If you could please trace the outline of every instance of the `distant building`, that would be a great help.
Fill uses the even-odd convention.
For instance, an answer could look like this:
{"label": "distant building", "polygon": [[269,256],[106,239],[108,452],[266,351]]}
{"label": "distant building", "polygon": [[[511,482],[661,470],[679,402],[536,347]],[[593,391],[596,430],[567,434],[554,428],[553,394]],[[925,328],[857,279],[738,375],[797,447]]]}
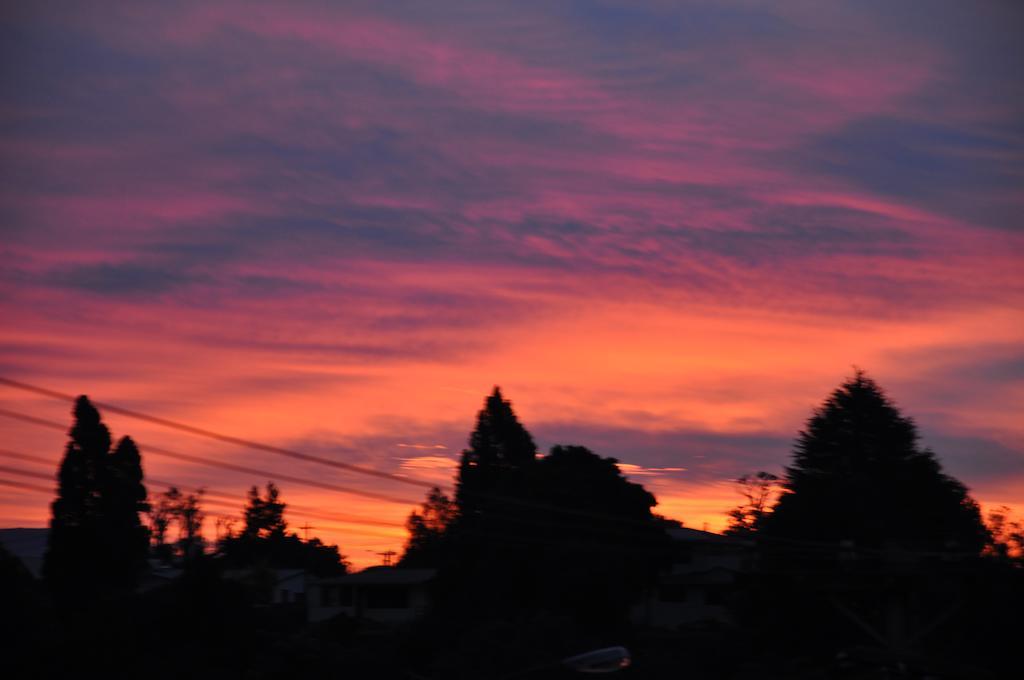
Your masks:
{"label": "distant building", "polygon": [[409,569],[393,567],[372,567],[357,573],[331,578],[311,579],[308,584],[307,613],[310,622],[322,621],[342,614],[358,619],[363,619],[386,624],[398,624],[411,622],[421,617],[427,610],[431,602],[430,586],[436,574],[436,569]]}
{"label": "distant building", "polygon": [[181,567],[170,565],[158,559],[150,558],[148,561],[148,568],[140,576],[137,591],[141,593],[165,587],[181,577],[183,570]]}
{"label": "distant building", "polygon": [[49,528],[11,528],[9,529],[0,529],[0,542],[9,553],[20,560],[33,577],[41,579],[42,567],[48,542]]}
{"label": "distant building", "polygon": [[304,569],[278,569],[273,571],[276,579],[272,587],[271,598],[271,604],[302,604],[306,602],[306,594],[307,582],[310,577]]}
{"label": "distant building", "polygon": [[272,605],[304,605],[306,601],[307,583],[313,577],[303,569],[286,569],[263,567],[257,567],[227,570],[222,574],[225,579],[243,584],[252,590],[259,603]]}
{"label": "distant building", "polygon": [[736,586],[738,575],[746,568],[750,553],[748,543],[743,540],[699,530],[679,526],[666,530],[672,540],[672,558],[670,566],[660,574],[657,583],[634,607],[631,617],[636,624],[657,628],[675,629],[681,626],[703,623],[732,623],[733,617],[730,605]]}

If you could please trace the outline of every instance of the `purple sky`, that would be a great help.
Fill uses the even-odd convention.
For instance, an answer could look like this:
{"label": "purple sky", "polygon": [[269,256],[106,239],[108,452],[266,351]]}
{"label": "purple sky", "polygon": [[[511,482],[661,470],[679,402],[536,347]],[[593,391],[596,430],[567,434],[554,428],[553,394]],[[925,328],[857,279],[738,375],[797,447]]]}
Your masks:
{"label": "purple sky", "polygon": [[[985,503],[1024,506],[1024,428],[1018,423],[1024,388],[1024,235],[1024,51],[1022,6],[1012,2],[517,2],[278,3],[26,3],[0,12],[0,225],[5,266],[0,271],[0,374],[378,468],[446,478],[487,391],[499,383],[542,444],[577,443],[630,463],[632,475],[659,493],[664,513],[714,525],[738,498],[728,480],[753,469],[779,470],[804,419],[856,365],[865,368],[917,422],[940,457]],[[116,433],[284,471],[291,465],[111,417]],[[240,493],[254,479],[152,458],[152,474]],[[58,457],[63,437],[4,421],[11,449]],[[46,497],[12,491],[0,514],[5,525],[46,522]],[[381,508],[285,486],[286,501],[350,506],[401,520],[409,507]],[[65,406],[4,389],[0,405],[66,421]]]}

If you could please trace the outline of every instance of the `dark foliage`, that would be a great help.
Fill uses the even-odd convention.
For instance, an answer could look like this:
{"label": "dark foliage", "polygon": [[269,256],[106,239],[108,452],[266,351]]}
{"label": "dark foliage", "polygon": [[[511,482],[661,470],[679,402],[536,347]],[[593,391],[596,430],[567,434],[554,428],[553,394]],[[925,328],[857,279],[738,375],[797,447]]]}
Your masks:
{"label": "dark foliage", "polygon": [[[202,494],[169,490],[149,510],[155,545],[184,566],[180,577],[160,586],[132,589],[145,539],[137,514],[147,508],[138,449],[127,437],[110,452],[110,435],[87,400],[80,398],[67,452],[62,462],[46,567],[48,593],[0,546],[3,664],[4,677],[237,677],[257,680],[296,677],[454,678],[571,677],[557,662],[566,655],[622,643],[633,652],[634,666],[614,678],[1015,677],[1020,674],[1018,617],[1024,602],[1021,525],[1002,509],[991,514],[987,530],[964,487],[943,472],[933,454],[919,446],[916,429],[861,372],[834,392],[801,433],[774,512],[767,511],[777,480],[764,472],[738,480],[748,501],[732,514],[738,545],[757,547],[756,567],[741,574],[733,592],[738,624],[653,632],[631,626],[625,613],[669,552],[661,519],[651,514],[656,498],[621,474],[616,461],[577,446],[556,446],[544,457],[497,388],[487,399],[460,465],[457,494],[452,500],[435,488],[411,517],[403,566],[438,566],[441,574],[429,616],[407,627],[388,628],[343,617],[309,625],[294,604],[272,607],[254,596],[253,583],[229,573],[238,567],[262,575],[275,568],[304,568],[321,575],[337,575],[347,568],[337,548],[289,533],[281,494],[274,484],[249,490],[244,527],[221,541],[219,556],[201,551]],[[64,608],[68,593],[91,589],[107,593]],[[177,524],[178,541],[167,537]]]}
{"label": "dark foliage", "polygon": [[245,525],[238,534],[229,534],[220,541],[219,549],[229,566],[235,568],[301,568],[320,576],[330,576],[344,574],[348,567],[337,545],[326,545],[316,538],[304,541],[297,534],[288,532],[284,515],[286,504],[280,500],[280,491],[272,482],[268,482],[263,496],[255,485],[249,491],[247,504],[244,509]]}
{"label": "dark foliage", "polygon": [[173,547],[167,538],[172,525],[178,516],[182,495],[176,487],[172,487],[165,492],[158,495],[154,502],[150,504],[149,513],[149,520],[154,556],[166,563],[170,563],[174,553]]}
{"label": "dark foliage", "polygon": [[620,624],[626,620],[629,607],[655,576],[665,557],[668,545],[661,521],[651,513],[657,502],[654,496],[640,485],[630,482],[623,477],[614,458],[603,458],[581,446],[555,446],[548,455],[538,461],[533,477],[532,498],[537,501],[532,514],[532,533],[542,548],[530,551],[537,557],[532,566],[538,582],[546,586],[539,589],[546,601],[560,604],[562,609],[595,623]]}
{"label": "dark foliage", "polygon": [[764,536],[832,542],[851,541],[855,546],[872,548],[895,547],[919,550],[952,550],[978,554],[989,539],[978,508],[961,483],[944,473],[933,452],[921,447],[914,421],[901,415],[878,386],[861,371],[856,375],[838,388],[812,417],[798,438],[792,463],[787,469],[784,491],[772,513],[764,518],[761,529]]}
{"label": "dark foliage", "polygon": [[1015,519],[1009,507],[1001,506],[990,511],[986,519],[986,525],[989,531],[991,538],[990,544],[985,548],[986,555],[1004,563],[1024,569],[1024,520]]}
{"label": "dark foliage", "polygon": [[149,543],[149,531],[140,520],[140,514],[149,510],[138,448],[130,437],[124,437],[119,442],[111,455],[107,457],[102,476],[100,493],[103,517],[106,524],[104,549],[109,553],[109,578],[116,583],[133,583],[136,576],[145,569]]}
{"label": "dark foliage", "polygon": [[457,516],[457,506],[438,487],[431,490],[419,511],[411,512],[406,524],[409,536],[404,549],[400,566],[409,567],[437,566],[444,558],[447,533]]}
{"label": "dark foliage", "polygon": [[742,476],[735,481],[741,493],[745,499],[744,503],[728,512],[729,525],[724,534],[735,536],[749,536],[757,529],[767,512],[772,501],[773,496],[777,493],[780,481],[776,475],[763,471]]}
{"label": "dark foliage", "polygon": [[503,398],[499,388],[495,387],[478,416],[476,426],[470,436],[469,447],[463,452],[459,467],[455,501],[458,508],[459,520],[463,525],[474,527],[480,515],[492,508],[495,496],[504,494],[519,495],[525,482],[525,472],[531,468],[536,458],[536,446],[529,432],[521,425],[511,407],[511,403]]}
{"label": "dark foliage", "polygon": [[832,393],[799,435],[778,503],[753,524],[761,567],[748,575],[742,599],[741,620],[762,643],[791,656],[816,650],[860,656],[877,668],[901,666],[941,677],[976,677],[982,667],[998,668],[1005,664],[1006,655],[991,653],[984,660],[955,641],[982,631],[989,640],[1009,640],[1002,626],[1006,611],[992,598],[991,587],[997,583],[1013,599],[1020,599],[1022,582],[1017,570],[983,561],[980,552],[992,539],[964,485],[944,473],[934,454],[920,445],[916,425],[897,410],[878,385],[859,371]]}
{"label": "dark foliage", "polygon": [[83,395],[74,406],[75,420],[58,474],[58,495],[52,505],[49,540],[43,568],[45,579],[61,601],[72,602],[109,589],[130,589],[144,564],[148,548],[148,531],[139,521],[139,512],[147,509],[140,455],[131,438],[124,438],[111,453],[111,436],[99,413]]}
{"label": "dark foliage", "polygon": [[491,620],[519,612],[549,612],[566,614],[593,627],[619,626],[625,619],[629,604],[652,577],[666,548],[664,532],[650,511],[657,501],[642,487],[623,478],[614,459],[603,458],[580,446],[555,446],[547,457],[537,457],[534,442],[497,388],[484,402],[460,465],[454,504],[435,489],[421,510],[409,517],[411,536],[402,564],[440,566],[443,605],[452,609],[445,615],[462,620]]}
{"label": "dark foliage", "polygon": [[261,497],[258,487],[252,486],[248,493],[248,503],[244,510],[245,525],[242,531],[243,536],[253,539],[259,538],[264,539],[283,536],[286,529],[286,523],[284,517],[285,504],[279,500],[279,489],[271,481],[266,484],[266,498]]}

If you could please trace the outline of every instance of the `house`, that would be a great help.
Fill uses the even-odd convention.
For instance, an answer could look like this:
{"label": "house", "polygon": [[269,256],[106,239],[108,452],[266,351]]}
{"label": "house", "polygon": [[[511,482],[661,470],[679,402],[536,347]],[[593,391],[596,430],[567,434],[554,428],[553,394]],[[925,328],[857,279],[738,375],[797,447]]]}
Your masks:
{"label": "house", "polygon": [[11,528],[9,529],[0,529],[0,543],[7,551],[21,562],[34,578],[41,578],[43,561],[47,546],[49,529],[43,528]]}
{"label": "house", "polygon": [[162,588],[172,583],[181,577],[183,573],[183,569],[181,567],[168,564],[158,559],[148,558],[148,568],[139,576],[139,580],[137,588],[137,593],[143,593]]}
{"label": "house", "polygon": [[674,629],[682,626],[704,623],[731,623],[733,619],[730,604],[738,576],[747,566],[750,554],[748,541],[680,526],[675,526],[666,530],[672,541],[672,557],[670,565],[660,574],[657,582],[634,607],[631,616],[634,623],[648,627]]}
{"label": "house", "polygon": [[436,574],[436,569],[409,569],[378,565],[356,573],[334,578],[311,579],[308,585],[307,610],[309,622],[322,621],[341,614],[385,624],[400,624],[414,621],[424,614],[430,603],[430,586]]}
{"label": "house", "polygon": [[275,582],[272,587],[270,600],[272,604],[303,604],[306,600],[307,571],[301,569],[274,569]]}
{"label": "house", "polygon": [[306,601],[307,583],[311,576],[303,569],[285,569],[265,567],[252,567],[241,569],[231,569],[224,571],[223,577],[228,580],[244,584],[254,592],[260,603],[272,605],[303,605]]}

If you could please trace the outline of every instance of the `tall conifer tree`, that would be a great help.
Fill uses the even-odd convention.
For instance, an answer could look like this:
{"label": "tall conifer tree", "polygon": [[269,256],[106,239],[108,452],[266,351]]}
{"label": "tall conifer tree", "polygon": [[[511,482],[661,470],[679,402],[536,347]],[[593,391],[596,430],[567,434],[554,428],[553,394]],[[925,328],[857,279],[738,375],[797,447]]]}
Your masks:
{"label": "tall conifer tree", "polygon": [[476,427],[470,436],[469,448],[463,451],[459,467],[456,494],[456,504],[463,519],[470,520],[478,514],[487,503],[486,496],[499,491],[516,493],[515,487],[523,481],[524,474],[536,460],[536,446],[532,437],[519,421],[512,409],[510,402],[504,399],[499,388],[495,387],[491,395],[487,397],[484,407],[478,414]]}
{"label": "tall conifer tree", "polygon": [[860,371],[838,388],[812,416],[798,438],[781,495],[773,511],[763,519],[761,528],[769,535],[820,541],[853,541],[856,545],[894,546],[938,549],[954,545],[961,551],[980,551],[988,537],[977,506],[961,482],[945,474],[933,452],[921,446],[914,421],[902,415],[873,380]]}
{"label": "tall conifer tree", "polygon": [[53,502],[47,551],[44,558],[43,575],[54,591],[64,601],[80,600],[100,587],[132,588],[139,572],[144,566],[148,548],[148,532],[139,520],[139,513],[147,508],[140,454],[133,441],[125,436],[111,454],[111,434],[86,396],[80,396],[74,405],[74,420],[65,454],[59,469],[57,498]]}
{"label": "tall conifer tree", "polygon": [[107,457],[101,490],[103,500],[105,528],[110,560],[108,571],[111,584],[132,585],[140,570],[144,567],[149,545],[149,531],[140,520],[139,513],[149,510],[139,450],[132,439],[126,436],[119,441],[113,452]]}
{"label": "tall conifer tree", "polygon": [[70,431],[70,437],[59,469],[57,497],[53,503],[47,551],[44,558],[43,575],[56,592],[69,596],[79,584],[95,583],[100,577],[103,567],[99,557],[102,538],[100,479],[111,442],[109,430],[101,421],[99,413],[84,395],[77,399],[73,412],[75,421]]}

